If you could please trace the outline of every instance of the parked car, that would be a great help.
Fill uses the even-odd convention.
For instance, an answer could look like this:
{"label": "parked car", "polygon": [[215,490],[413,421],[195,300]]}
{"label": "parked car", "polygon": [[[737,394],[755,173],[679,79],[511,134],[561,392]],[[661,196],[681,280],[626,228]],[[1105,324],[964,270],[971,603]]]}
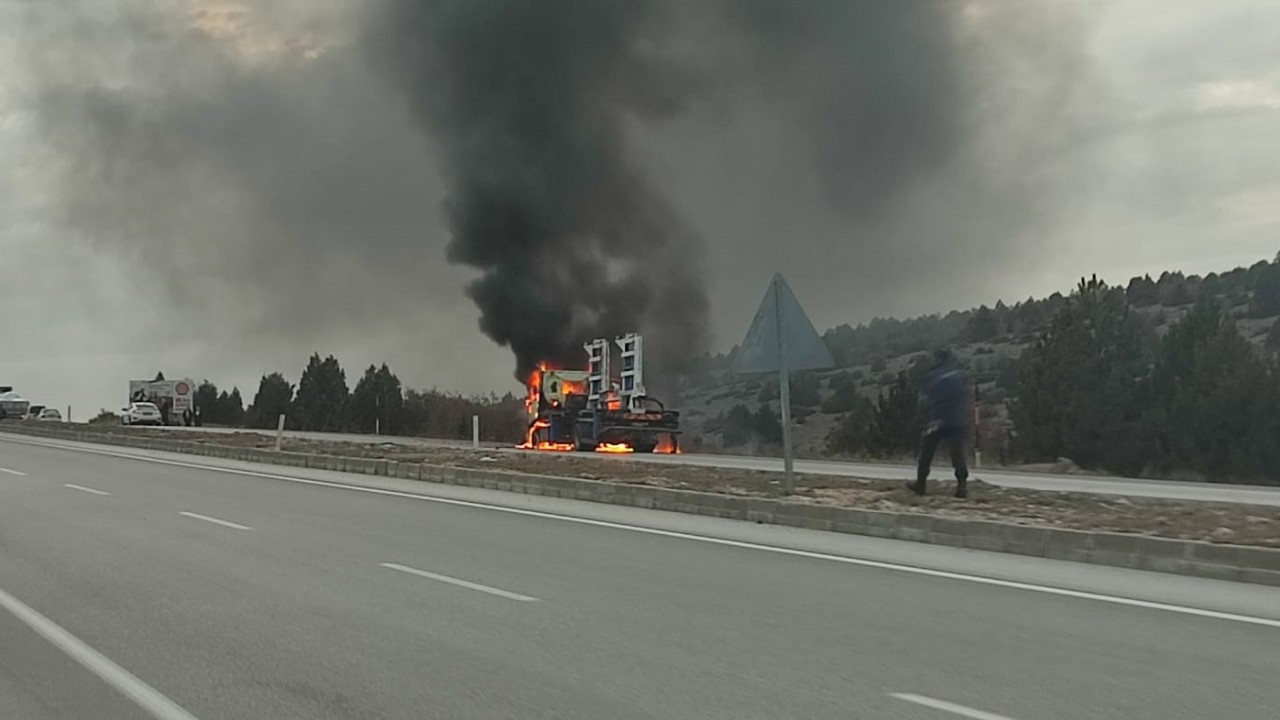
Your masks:
{"label": "parked car", "polygon": [[121,419],[123,425],[162,425],[162,417],[159,409],[155,404],[148,402],[136,402],[123,409]]}
{"label": "parked car", "polygon": [[61,422],[63,419],[58,409],[46,407],[40,411],[40,413],[33,418],[40,421]]}

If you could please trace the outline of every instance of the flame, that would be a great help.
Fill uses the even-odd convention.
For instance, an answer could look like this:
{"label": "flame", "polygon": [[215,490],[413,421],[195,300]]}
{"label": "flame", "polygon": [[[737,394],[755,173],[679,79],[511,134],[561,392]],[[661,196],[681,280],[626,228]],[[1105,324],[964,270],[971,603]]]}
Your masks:
{"label": "flame", "polygon": [[[537,368],[532,372],[526,382],[527,392],[525,403],[526,413],[532,416],[537,414],[540,396],[542,373],[546,371],[547,367],[545,363],[539,363]],[[528,436],[531,437],[533,430],[532,425]]]}
{"label": "flame", "polygon": [[[546,451],[568,452],[574,450],[572,443],[555,443],[547,441],[534,442],[534,438],[538,431],[550,427],[550,421],[537,418],[541,396],[542,374],[549,369],[545,363],[539,363],[537,368],[530,375],[526,383],[527,389],[527,395],[525,401],[526,412],[535,418],[529,425],[523,442],[515,447],[522,449]],[[581,383],[574,383],[572,387],[580,389]]]}
{"label": "flame", "polygon": [[623,443],[602,443],[595,448],[595,452],[606,453],[615,453],[622,454],[634,452],[634,448],[627,444]]}
{"label": "flame", "polygon": [[535,449],[536,447],[533,438],[537,430],[544,428],[549,427],[549,422],[542,420],[537,420],[530,423],[527,429],[524,442],[516,446],[518,449]]}
{"label": "flame", "polygon": [[676,444],[674,435],[670,434],[662,434],[653,452],[661,454],[681,454],[681,451]]}

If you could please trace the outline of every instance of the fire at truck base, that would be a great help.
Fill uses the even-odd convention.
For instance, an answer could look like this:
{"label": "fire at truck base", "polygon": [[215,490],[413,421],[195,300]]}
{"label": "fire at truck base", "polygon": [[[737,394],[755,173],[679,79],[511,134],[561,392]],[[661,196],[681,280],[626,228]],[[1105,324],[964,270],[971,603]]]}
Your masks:
{"label": "fire at truck base", "polygon": [[[610,343],[607,339],[597,339],[583,345],[588,357],[588,370],[551,369],[544,364],[534,370],[527,382],[526,410],[530,417],[525,439],[519,448],[548,451],[592,451],[604,453],[679,453],[679,413],[665,408],[661,402],[646,395],[643,382],[643,339],[638,334],[628,334]],[[616,377],[610,373],[612,344],[620,351],[621,370]]]}

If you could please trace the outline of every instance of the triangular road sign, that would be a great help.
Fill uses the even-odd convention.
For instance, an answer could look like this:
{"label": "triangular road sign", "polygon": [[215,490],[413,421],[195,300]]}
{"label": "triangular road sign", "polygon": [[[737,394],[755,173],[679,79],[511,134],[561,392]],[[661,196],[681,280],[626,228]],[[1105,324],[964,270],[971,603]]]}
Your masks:
{"label": "triangular road sign", "polygon": [[775,372],[785,368],[789,370],[803,370],[827,368],[835,365],[829,351],[781,274],[775,274],[747,333],[733,364],[733,371],[740,373]]}

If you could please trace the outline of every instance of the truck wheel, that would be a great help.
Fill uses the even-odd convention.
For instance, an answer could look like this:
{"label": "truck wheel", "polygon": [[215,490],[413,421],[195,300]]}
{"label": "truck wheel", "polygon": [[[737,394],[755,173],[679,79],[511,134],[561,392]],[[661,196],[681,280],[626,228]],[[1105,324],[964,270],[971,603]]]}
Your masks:
{"label": "truck wheel", "polygon": [[572,438],[575,451],[582,452],[589,452],[595,450],[595,444],[584,441],[578,427],[575,426],[572,432]]}
{"label": "truck wheel", "polygon": [[650,454],[655,451],[657,444],[656,442],[646,442],[633,445],[633,448],[636,453],[641,453]]}

